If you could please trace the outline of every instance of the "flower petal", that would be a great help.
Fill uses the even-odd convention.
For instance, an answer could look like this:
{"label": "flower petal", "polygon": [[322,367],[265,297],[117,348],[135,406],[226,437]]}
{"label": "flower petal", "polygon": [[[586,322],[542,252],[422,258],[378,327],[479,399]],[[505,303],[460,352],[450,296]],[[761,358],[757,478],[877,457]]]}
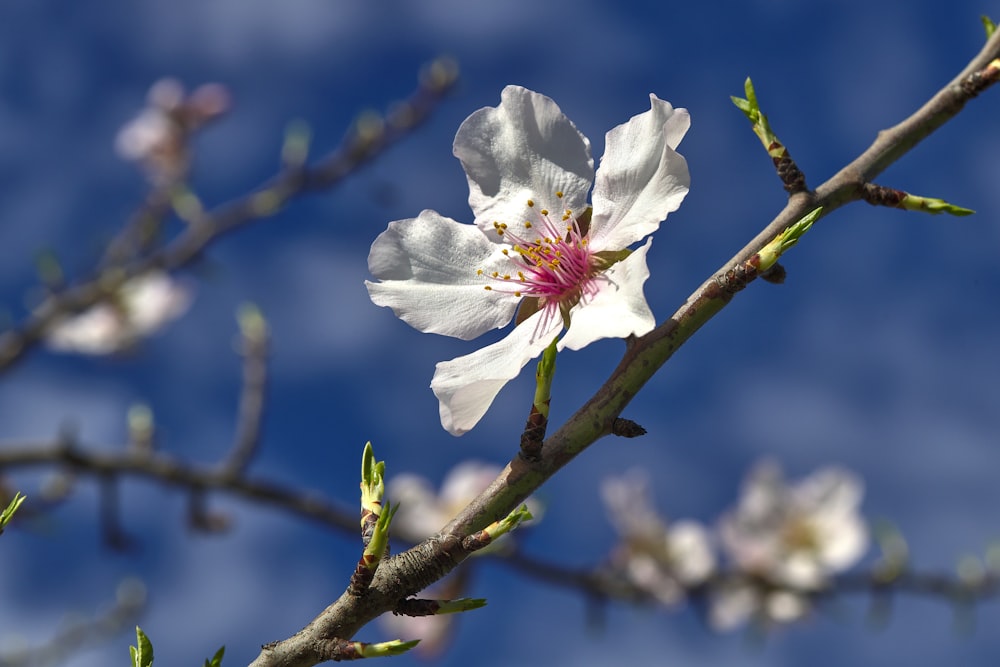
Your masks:
{"label": "flower petal", "polygon": [[596,250],[624,248],[655,231],[668,214],[678,208],[688,191],[690,178],[685,159],[674,150],[690,126],[690,117],[686,109],[675,109],[668,103],[650,94],[651,110],[638,115],[608,132],[606,136],[606,149],[597,172],[593,195],[593,213],[591,227],[591,246]]}
{"label": "flower petal", "polygon": [[501,254],[506,245],[493,243],[475,226],[463,224],[426,209],[416,218],[392,222],[373,244],[368,259],[369,271],[382,282],[365,281],[371,299],[376,305],[390,307],[398,317],[420,331],[452,336],[467,340],[493,329],[505,326],[512,318],[519,299],[512,294],[484,290],[485,282],[476,272],[480,268],[487,272],[510,261]]}
{"label": "flower petal", "polygon": [[578,350],[601,338],[624,338],[630,335],[643,335],[655,327],[655,319],[643,295],[643,285],[650,274],[645,259],[653,239],[649,239],[647,243],[607,270],[599,293],[585,303],[583,302],[570,312],[570,328],[560,341],[559,348]]}
{"label": "flower petal", "polygon": [[437,364],[431,387],[440,402],[439,408],[442,425],[452,435],[460,436],[475,426],[489,408],[499,391],[507,382],[516,377],[529,360],[538,356],[558,333],[562,325],[558,318],[544,318],[545,312],[539,311],[519,325],[505,338],[468,355]]}
{"label": "flower petal", "polygon": [[[465,169],[470,189],[469,203],[476,215],[476,225],[493,235],[493,222],[503,222],[519,233],[525,220],[537,221],[537,209],[546,208],[561,214],[567,208],[582,213],[586,207],[587,195],[593,182],[594,172],[589,140],[583,135],[550,98],[518,86],[507,86],[502,92],[500,106],[482,108],[470,115],[458,130],[452,150]],[[526,203],[532,199],[538,204],[535,211]],[[564,194],[561,200],[556,197],[557,190]]]}

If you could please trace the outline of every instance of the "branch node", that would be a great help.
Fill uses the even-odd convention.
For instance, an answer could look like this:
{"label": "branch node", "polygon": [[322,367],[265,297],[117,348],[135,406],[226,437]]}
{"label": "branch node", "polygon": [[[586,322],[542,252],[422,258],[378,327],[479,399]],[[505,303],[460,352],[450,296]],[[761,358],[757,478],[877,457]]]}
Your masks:
{"label": "branch node", "polygon": [[617,418],[613,421],[611,431],[612,435],[628,438],[632,438],[641,436],[647,433],[646,429],[637,423],[631,420],[622,418]]}

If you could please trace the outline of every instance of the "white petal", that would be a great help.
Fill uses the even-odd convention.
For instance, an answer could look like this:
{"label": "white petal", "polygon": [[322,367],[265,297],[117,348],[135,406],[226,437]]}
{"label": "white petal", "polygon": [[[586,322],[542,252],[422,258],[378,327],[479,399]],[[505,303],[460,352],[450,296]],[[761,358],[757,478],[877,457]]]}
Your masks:
{"label": "white petal", "polygon": [[440,402],[439,408],[442,425],[452,435],[462,435],[473,427],[483,416],[502,387],[519,374],[528,361],[540,354],[562,328],[558,318],[544,318],[545,312],[539,311],[516,327],[507,337],[468,355],[437,364],[431,387]]}
{"label": "white petal", "polygon": [[98,355],[110,354],[123,347],[127,338],[126,325],[121,314],[108,304],[99,304],[77,315],[60,321],[46,333],[45,340],[48,346],[56,351]]}
{"label": "white petal", "polygon": [[804,616],[809,610],[809,603],[804,597],[788,591],[777,591],[768,595],[766,605],[768,615],[772,620],[783,623],[790,623]]}
{"label": "white petal", "polygon": [[685,109],[678,109],[650,94],[651,110],[634,117],[606,134],[606,149],[597,172],[593,196],[593,212],[590,236],[593,248],[599,250],[624,248],[655,231],[668,214],[678,208],[688,191],[690,179],[685,159],[674,151],[690,125],[690,117]]}
{"label": "white petal", "polygon": [[166,272],[154,271],[137,277],[129,281],[122,287],[121,294],[123,306],[134,335],[138,337],[148,336],[161,328],[167,323],[183,314],[189,307],[193,298],[192,288],[173,279]]}
{"label": "white petal", "polygon": [[862,480],[849,470],[830,465],[811,474],[796,485],[794,493],[797,502],[803,507],[819,515],[841,516],[856,513],[863,497],[864,487]]}
{"label": "white petal", "polygon": [[651,244],[651,238],[645,245],[639,248],[625,259],[613,265],[605,274],[607,280],[599,293],[586,303],[582,303],[571,311],[569,328],[558,347],[577,350],[601,338],[622,338],[632,335],[643,335],[655,327],[655,319],[643,295],[643,285],[649,275],[646,263],[646,255]]}
{"label": "white petal", "polygon": [[485,280],[477,274],[477,269],[488,271],[508,261],[501,253],[505,245],[493,243],[473,225],[462,224],[426,209],[416,218],[392,222],[372,245],[368,260],[370,273],[383,282],[365,282],[371,299],[376,305],[390,307],[398,317],[420,331],[452,336],[468,340],[492,329],[505,326],[512,318],[520,299],[512,294],[485,290]]}
{"label": "white petal", "polygon": [[466,461],[457,465],[449,471],[441,485],[440,498],[442,505],[456,514],[488,487],[500,473],[502,468],[494,464],[490,464],[477,461]]}
{"label": "white petal", "polygon": [[825,526],[820,530],[826,530],[820,552],[818,556],[829,571],[836,572],[844,570],[854,565],[864,554],[868,547],[868,532],[866,524],[859,515],[855,514],[844,518],[834,526]]}
{"label": "white petal", "polygon": [[441,511],[437,496],[431,483],[423,477],[409,473],[403,473],[392,478],[387,485],[387,496],[399,509],[393,518],[392,527],[396,534],[412,539],[420,540],[439,530],[450,518]]}
{"label": "white petal", "polygon": [[689,520],[675,522],[669,529],[668,538],[668,549],[672,559],[673,571],[678,580],[687,586],[699,584],[706,580],[715,570],[715,557],[709,532],[702,524]]}
{"label": "white petal", "polygon": [[742,624],[759,611],[761,602],[760,597],[756,590],[745,584],[736,584],[734,585],[724,586],[713,591],[710,599],[709,620],[712,627],[717,630],[724,631],[731,630]]}
{"label": "white petal", "polygon": [[[476,215],[476,224],[491,234],[494,222],[504,222],[519,232],[525,219],[536,223],[539,209],[547,208],[560,215],[565,208],[582,213],[586,207],[586,198],[593,182],[594,173],[589,141],[561,111],[550,98],[518,86],[507,86],[502,92],[500,106],[482,108],[470,115],[457,131],[453,151],[465,168],[470,189],[469,203]],[[530,198],[536,202],[534,210],[526,204]],[[561,200],[554,195],[558,190],[565,194]]]}

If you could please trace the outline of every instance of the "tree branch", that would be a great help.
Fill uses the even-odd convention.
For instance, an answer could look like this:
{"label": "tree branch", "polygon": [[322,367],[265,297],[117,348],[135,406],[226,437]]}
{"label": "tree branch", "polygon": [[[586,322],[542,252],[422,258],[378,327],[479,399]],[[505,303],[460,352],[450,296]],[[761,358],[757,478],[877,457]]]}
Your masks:
{"label": "tree branch", "polygon": [[758,276],[751,260],[779,234],[817,207],[823,207],[824,215],[860,197],[860,188],[962,109],[976,94],[996,80],[995,75],[982,86],[984,68],[1000,56],[1000,32],[991,38],[978,56],[954,79],[917,112],[897,126],[881,133],[869,149],[813,192],[792,194],[787,206],[758,235],[695,291],[670,319],[630,345],[618,367],[601,389],[544,443],[539,459],[530,462],[516,455],[496,480],[436,536],[381,564],[368,595],[355,598],[345,594],[292,638],[265,646],[251,667],[307,667],[321,661],[314,648],[318,642],[335,637],[352,637],[363,625],[394,606],[402,599],[447,573],[467,556],[458,547],[464,537],[505,516],[585,448],[611,431],[613,422],[647,381],[698,329],[732,300],[733,296]]}

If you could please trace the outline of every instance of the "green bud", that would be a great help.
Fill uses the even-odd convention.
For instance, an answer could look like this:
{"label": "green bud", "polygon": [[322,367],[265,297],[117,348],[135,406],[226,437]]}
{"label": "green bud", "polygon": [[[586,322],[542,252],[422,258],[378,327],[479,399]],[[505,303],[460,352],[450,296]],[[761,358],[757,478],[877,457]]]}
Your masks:
{"label": "green bud", "polygon": [[131,661],[132,667],[150,667],[153,663],[153,648],[150,641],[140,627],[136,626],[137,645],[130,648]]}
{"label": "green bud", "polygon": [[420,640],[405,641],[399,640],[392,640],[392,641],[377,643],[363,645],[360,650],[361,657],[365,658],[382,657],[399,655],[408,651],[418,645]]}
{"label": "green bud", "polygon": [[25,501],[26,497],[19,492],[15,492],[14,496],[6,508],[0,514],[0,533],[2,533],[4,528],[11,520],[13,516],[20,506]]}

